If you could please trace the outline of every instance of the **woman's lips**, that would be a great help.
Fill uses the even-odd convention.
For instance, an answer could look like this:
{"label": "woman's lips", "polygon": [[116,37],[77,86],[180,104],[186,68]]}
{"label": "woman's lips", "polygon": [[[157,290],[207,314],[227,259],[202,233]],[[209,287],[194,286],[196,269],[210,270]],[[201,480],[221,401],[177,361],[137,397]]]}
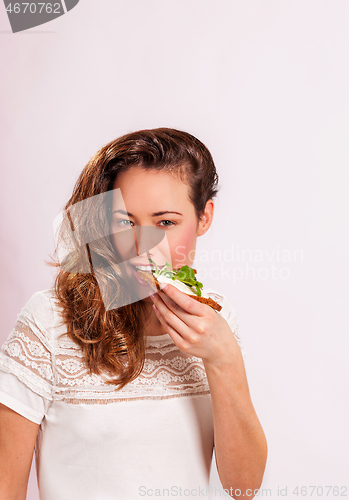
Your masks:
{"label": "woman's lips", "polygon": [[149,288],[149,284],[139,276],[135,267],[133,265],[132,268],[132,272],[138,283],[142,286],[146,287],[148,286]]}

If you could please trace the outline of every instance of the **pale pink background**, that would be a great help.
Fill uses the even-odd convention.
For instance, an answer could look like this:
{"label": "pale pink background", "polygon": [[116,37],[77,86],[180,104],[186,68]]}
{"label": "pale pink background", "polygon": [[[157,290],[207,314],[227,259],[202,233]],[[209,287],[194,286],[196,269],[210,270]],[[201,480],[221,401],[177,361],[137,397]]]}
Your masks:
{"label": "pale pink background", "polygon": [[[111,139],[134,129],[167,126],[187,130],[205,142],[215,158],[222,186],[212,228],[199,240],[197,258],[207,249],[209,261],[196,263],[201,273],[217,268],[204,284],[227,294],[237,311],[244,347],[247,352],[246,364],[252,398],[268,439],[269,457],[263,487],[272,489],[272,498],[277,498],[277,488],[288,488],[289,497],[296,485],[347,485],[348,458],[348,250],[349,24],[349,3],[345,0],[253,0],[244,2],[195,0],[169,0],[105,1],[82,0],[70,13],[50,23],[22,33],[11,34],[4,7],[0,4],[2,181],[1,186],[1,343],[7,338],[20,310],[33,293],[51,286],[52,272],[43,262],[53,250],[52,222],[70,194],[77,176],[92,154]],[[252,260],[221,261],[213,251],[233,248],[252,251]],[[292,262],[282,262],[277,254],[286,251],[300,251]],[[32,473],[27,499],[38,500],[35,477]],[[233,280],[231,268],[240,268],[240,280]],[[277,276],[282,267],[285,279],[271,277],[272,265]],[[220,484],[214,466],[211,484]],[[247,265],[258,275],[247,274]],[[262,260],[254,252],[260,249]]]}

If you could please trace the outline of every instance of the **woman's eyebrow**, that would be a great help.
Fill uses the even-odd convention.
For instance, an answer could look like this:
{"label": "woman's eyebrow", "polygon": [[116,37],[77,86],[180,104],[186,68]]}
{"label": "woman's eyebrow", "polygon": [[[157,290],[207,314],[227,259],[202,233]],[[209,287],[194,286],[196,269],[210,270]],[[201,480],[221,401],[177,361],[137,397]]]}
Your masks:
{"label": "woman's eyebrow", "polygon": [[[152,217],[158,216],[161,216],[165,214],[175,214],[182,215],[181,213],[174,211],[162,211],[158,212],[152,214],[151,213]],[[120,209],[118,210],[114,210],[113,213],[118,213],[132,217],[134,217],[134,215],[132,213],[124,211],[125,210]]]}

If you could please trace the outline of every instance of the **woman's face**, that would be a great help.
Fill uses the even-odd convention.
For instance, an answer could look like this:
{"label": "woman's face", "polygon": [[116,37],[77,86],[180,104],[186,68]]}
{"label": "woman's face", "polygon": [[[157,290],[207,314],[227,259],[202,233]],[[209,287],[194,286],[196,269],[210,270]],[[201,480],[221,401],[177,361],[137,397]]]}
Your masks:
{"label": "woman's face", "polygon": [[[189,186],[179,179],[164,171],[146,170],[139,166],[133,166],[118,175],[112,188],[116,190],[113,194],[111,233],[116,233],[134,226],[149,226],[164,229],[166,237],[159,244],[150,250],[150,256],[160,268],[168,261],[174,269],[186,265],[191,266],[194,261],[197,236],[204,234],[208,229],[212,221],[214,204],[212,200],[208,200],[203,219],[198,221],[194,207],[189,198]],[[146,252],[135,256],[129,260],[131,271],[135,272],[135,264],[148,266],[149,263]],[[121,256],[125,253],[125,249],[118,246],[118,239],[112,235],[114,244]]]}

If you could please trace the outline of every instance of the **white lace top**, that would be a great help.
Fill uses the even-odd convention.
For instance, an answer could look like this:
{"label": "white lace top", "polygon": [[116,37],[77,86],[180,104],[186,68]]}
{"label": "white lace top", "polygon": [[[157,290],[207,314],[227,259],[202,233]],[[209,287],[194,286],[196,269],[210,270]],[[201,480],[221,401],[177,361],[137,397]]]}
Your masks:
{"label": "white lace top", "polygon": [[[115,386],[106,384],[108,374],[90,375],[84,364],[80,347],[66,336],[59,336],[66,332],[53,291],[49,289],[35,293],[20,312],[14,328],[0,350],[0,402],[32,421],[40,424],[35,450],[40,500],[132,500],[146,495],[147,490],[169,490],[169,495],[179,496],[180,489],[207,488],[213,449],[213,419],[210,392],[202,360],[179,350],[168,334],[147,337],[145,364],[141,374],[122,389],[115,391]],[[222,305],[221,315],[226,319],[239,344],[238,327],[235,311],[225,297],[210,289],[205,289],[209,296]]]}

